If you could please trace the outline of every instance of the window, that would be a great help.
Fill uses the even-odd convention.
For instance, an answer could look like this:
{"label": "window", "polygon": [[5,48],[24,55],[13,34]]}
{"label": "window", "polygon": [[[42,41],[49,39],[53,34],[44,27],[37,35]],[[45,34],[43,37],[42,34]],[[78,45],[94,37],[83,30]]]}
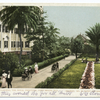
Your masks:
{"label": "window", "polygon": [[13,33],[13,30],[11,30],[11,33]]}
{"label": "window", "polygon": [[8,33],[9,31],[7,26],[5,26],[5,32]]}
{"label": "window", "polygon": [[19,47],[19,41],[17,41],[17,47]]}
{"label": "window", "polygon": [[[23,40],[22,42],[22,49],[23,47]],[[20,41],[19,43],[19,48],[20,46]]]}
{"label": "window", "polygon": [[1,40],[0,42],[0,49],[1,47]]}
{"label": "window", "polygon": [[1,31],[1,24],[0,26],[0,33]]}
{"label": "window", "polygon": [[29,42],[27,40],[25,43],[25,47],[29,47]]}
{"label": "window", "polygon": [[15,28],[14,31],[14,33],[18,33],[18,28]]}
{"label": "window", "polygon": [[5,28],[3,24],[2,28],[2,32],[4,32]]}
{"label": "window", "polygon": [[14,47],[16,47],[16,42],[14,40]]}
{"label": "window", "polygon": [[13,47],[13,41],[11,41],[11,47]]}
{"label": "window", "polygon": [[8,48],[8,41],[4,41],[4,48]]}

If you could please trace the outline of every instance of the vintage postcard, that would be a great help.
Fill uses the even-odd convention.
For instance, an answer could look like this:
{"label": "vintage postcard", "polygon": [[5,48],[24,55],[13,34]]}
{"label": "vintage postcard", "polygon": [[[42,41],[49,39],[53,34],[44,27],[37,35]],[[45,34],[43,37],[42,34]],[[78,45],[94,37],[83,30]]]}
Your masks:
{"label": "vintage postcard", "polygon": [[100,97],[100,12],[100,3],[33,3],[6,3],[0,3],[0,97],[35,97],[39,98],[46,97]]}

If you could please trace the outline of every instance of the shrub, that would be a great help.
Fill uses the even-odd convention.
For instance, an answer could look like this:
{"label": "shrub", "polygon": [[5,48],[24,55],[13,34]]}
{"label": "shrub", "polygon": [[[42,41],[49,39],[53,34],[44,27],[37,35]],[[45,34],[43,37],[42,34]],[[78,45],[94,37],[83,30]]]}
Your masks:
{"label": "shrub", "polygon": [[[67,53],[64,57],[63,55],[53,58],[49,59],[39,63],[38,64],[39,69],[41,69],[59,60],[60,60],[66,56],[67,58],[68,54]],[[20,71],[19,70],[15,69],[13,73],[14,77],[15,76],[21,76],[21,73],[22,71],[22,74],[24,69],[25,68],[21,68],[23,69],[21,72]],[[36,64],[31,64],[33,65],[24,66],[28,68],[30,67],[28,66],[32,66],[33,71],[36,71],[34,69],[34,65]],[[16,71],[19,71],[19,72],[18,72]],[[20,68],[20,67],[19,66],[19,68]],[[17,74],[18,74],[19,75],[17,75]]]}
{"label": "shrub", "polygon": [[26,60],[24,61],[25,65],[26,66],[34,64],[33,63],[31,59]]}
{"label": "shrub", "polygon": [[15,76],[21,76],[23,71],[25,70],[16,68],[13,72],[12,75]]}
{"label": "shrub", "polygon": [[18,67],[18,64],[19,60],[17,55],[13,53],[7,53],[4,55],[4,59],[5,63],[3,67],[3,69],[7,71],[10,70],[12,74],[14,70],[14,69]]}

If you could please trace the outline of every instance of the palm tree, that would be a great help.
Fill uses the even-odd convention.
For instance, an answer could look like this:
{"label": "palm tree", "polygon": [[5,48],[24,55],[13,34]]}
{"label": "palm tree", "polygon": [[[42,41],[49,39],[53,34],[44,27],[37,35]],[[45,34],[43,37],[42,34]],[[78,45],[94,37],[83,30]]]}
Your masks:
{"label": "palm tree", "polygon": [[9,6],[9,7],[7,6],[5,7],[0,12],[0,18],[3,24],[3,25],[7,25],[9,30],[10,30],[14,29],[17,24],[18,28],[18,34],[20,38],[20,54],[19,61],[21,66],[21,62],[22,48],[22,43],[21,34],[24,34],[24,29],[25,27],[27,31],[27,28],[33,29],[35,32],[37,25],[40,15],[40,11],[41,11],[39,7],[33,6]]}
{"label": "palm tree", "polygon": [[89,31],[85,31],[86,35],[90,38],[89,42],[90,40],[90,43],[94,44],[96,48],[96,61],[100,60],[99,59],[99,52],[100,38],[100,24],[98,23],[96,23],[96,25],[92,27],[89,27],[91,28],[87,30]]}
{"label": "palm tree", "polygon": [[[50,51],[51,54],[52,49],[55,53],[56,51],[57,45],[57,41],[59,37],[58,34],[60,34],[59,31],[59,29],[54,27],[54,26],[50,21],[48,28],[47,26],[47,31],[45,32],[47,32],[45,36],[45,40],[44,40],[46,44],[46,48],[47,46]],[[49,41],[48,42],[48,40],[49,40]]]}

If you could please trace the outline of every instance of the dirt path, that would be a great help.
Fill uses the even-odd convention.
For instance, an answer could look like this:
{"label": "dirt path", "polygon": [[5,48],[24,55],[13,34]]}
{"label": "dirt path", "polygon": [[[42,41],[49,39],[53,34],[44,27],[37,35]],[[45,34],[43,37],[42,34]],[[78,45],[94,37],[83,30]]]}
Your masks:
{"label": "dirt path", "polygon": [[[12,86],[14,88],[33,88],[39,83],[45,80],[46,78],[51,76],[54,72],[51,72],[51,66],[53,65],[51,65],[47,66],[47,67],[40,70],[39,69],[39,73],[38,74],[34,74],[32,75],[32,79],[31,80],[27,80],[27,79],[24,81],[23,82],[21,77],[13,77]],[[63,68],[66,64],[70,63],[71,60],[75,59],[75,56],[68,56],[70,57],[66,57],[66,58],[59,61],[59,69]]]}

